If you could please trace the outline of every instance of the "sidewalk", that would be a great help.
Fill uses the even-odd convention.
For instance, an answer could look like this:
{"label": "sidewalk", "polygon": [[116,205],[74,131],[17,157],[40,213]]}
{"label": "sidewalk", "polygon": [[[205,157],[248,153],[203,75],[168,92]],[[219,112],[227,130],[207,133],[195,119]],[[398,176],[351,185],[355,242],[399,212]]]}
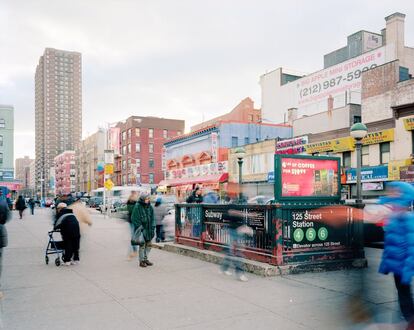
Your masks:
{"label": "sidewalk", "polygon": [[[248,274],[249,282],[244,283],[220,274],[217,265],[155,249],[151,251],[150,258],[155,264],[152,268],[138,268],[137,262],[125,262],[129,240],[129,227],[120,219],[105,219],[100,215],[94,214],[94,224],[83,236],[81,243],[81,265],[68,267],[56,267],[53,262],[46,266],[44,262],[44,251],[47,241],[47,232],[50,228],[50,210],[37,210],[33,217],[27,211],[22,221],[13,211],[14,218],[7,226],[9,234],[9,247],[4,249],[3,270],[1,281],[5,297],[0,303],[1,320],[4,329],[171,329],[179,328],[190,329],[352,329],[344,318],[344,307],[350,294],[359,286],[362,270],[351,270],[267,278]],[[371,249],[367,251],[369,268],[364,271],[366,278],[365,293],[368,307],[374,311],[376,322],[400,322],[396,295],[391,276],[378,275],[376,271],[381,251]],[[378,328],[370,325],[369,330]]]}

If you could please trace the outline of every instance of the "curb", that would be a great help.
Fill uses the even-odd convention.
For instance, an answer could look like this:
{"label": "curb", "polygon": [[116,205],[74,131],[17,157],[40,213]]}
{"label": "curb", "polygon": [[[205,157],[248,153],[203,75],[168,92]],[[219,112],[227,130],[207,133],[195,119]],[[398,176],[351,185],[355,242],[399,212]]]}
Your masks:
{"label": "curb", "polygon": [[[336,260],[314,263],[306,263],[281,266],[275,266],[252,260],[234,257],[231,257],[232,260],[237,260],[242,263],[245,271],[261,276],[266,277],[279,276],[297,274],[308,272],[319,272],[355,268],[363,268],[367,267],[367,259]],[[190,257],[216,264],[220,264],[223,262],[225,255],[217,252],[207,250],[203,250],[170,242],[171,243],[152,243],[152,247],[165,251],[175,253],[181,255]]]}

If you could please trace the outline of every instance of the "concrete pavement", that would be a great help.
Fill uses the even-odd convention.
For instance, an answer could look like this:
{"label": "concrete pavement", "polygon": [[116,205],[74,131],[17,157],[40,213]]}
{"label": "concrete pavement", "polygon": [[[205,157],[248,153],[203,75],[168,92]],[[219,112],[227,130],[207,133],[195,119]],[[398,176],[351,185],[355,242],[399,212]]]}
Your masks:
{"label": "concrete pavement", "polygon": [[[391,276],[378,275],[376,271],[381,251],[367,250],[369,265],[367,271],[353,270],[305,274],[268,278],[248,274],[249,282],[244,283],[220,274],[217,265],[155,249],[151,250],[150,259],[156,265],[143,269],[138,267],[136,262],[126,262],[129,239],[128,225],[119,219],[104,219],[102,215],[94,214],[94,225],[84,233],[81,243],[81,265],[57,268],[53,262],[45,266],[44,255],[51,216],[50,210],[37,210],[33,217],[27,211],[23,220],[18,220],[17,214],[13,213],[13,219],[7,226],[9,234],[9,247],[4,249],[2,287],[5,297],[0,302],[1,326],[6,329],[234,329],[360,329],[349,324],[346,319],[346,307],[350,294],[361,290],[359,285],[364,281],[365,305],[372,311],[375,323],[392,323],[397,324],[401,321],[394,288]],[[378,325],[371,325],[360,328],[377,329]],[[384,326],[380,329],[392,328]]]}

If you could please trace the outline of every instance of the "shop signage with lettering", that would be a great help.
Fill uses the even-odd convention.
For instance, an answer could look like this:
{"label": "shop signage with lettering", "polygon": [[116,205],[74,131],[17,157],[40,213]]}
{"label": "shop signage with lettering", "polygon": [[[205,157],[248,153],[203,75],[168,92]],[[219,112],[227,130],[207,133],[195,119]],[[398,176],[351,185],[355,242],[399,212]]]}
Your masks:
{"label": "shop signage with lettering", "polygon": [[388,163],[388,179],[391,181],[400,180],[400,171],[402,167],[411,165],[411,159],[407,159],[403,160],[391,161]]}
{"label": "shop signage with lettering", "polygon": [[354,141],[352,137],[346,137],[330,140],[312,143],[305,145],[305,149],[308,154],[311,154],[323,152],[333,152],[337,153],[341,152],[354,150],[355,146]]}
{"label": "shop signage with lettering", "polygon": [[368,133],[366,137],[362,140],[363,145],[368,145],[375,144],[392,141],[394,140],[394,129],[386,129],[388,130],[384,130],[376,132],[372,132]]}
{"label": "shop signage with lettering", "polygon": [[305,146],[308,142],[308,136],[301,136],[303,137],[298,137],[296,138],[278,141],[277,140],[276,147],[276,154],[296,154],[300,153],[305,152]]}
{"label": "shop signage with lettering", "polygon": [[[370,182],[387,181],[388,179],[388,167],[386,166],[373,166],[375,167],[370,167],[362,168],[361,171],[361,182]],[[356,169],[353,168],[346,171],[347,180],[346,182],[347,184],[352,183],[356,183]]]}
{"label": "shop signage with lettering", "polygon": [[166,171],[166,179],[193,178],[203,176],[216,175],[223,174],[228,172],[228,161],[221,161],[223,162],[218,162],[201,165],[194,166],[177,169]]}
{"label": "shop signage with lettering", "polygon": [[405,129],[409,131],[414,130],[414,117],[410,117],[412,118],[407,118],[403,119]]}
{"label": "shop signage with lettering", "polygon": [[400,180],[407,181],[414,181],[414,165],[409,165],[411,166],[404,166],[400,168]]}

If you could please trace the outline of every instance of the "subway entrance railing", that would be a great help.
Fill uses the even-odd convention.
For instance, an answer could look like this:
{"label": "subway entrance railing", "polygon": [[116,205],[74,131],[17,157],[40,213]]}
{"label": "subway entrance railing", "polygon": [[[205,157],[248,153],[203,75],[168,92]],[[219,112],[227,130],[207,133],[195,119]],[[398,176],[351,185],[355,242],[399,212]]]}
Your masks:
{"label": "subway entrance railing", "polygon": [[307,203],[294,204],[264,205],[200,204],[176,204],[176,243],[207,250],[222,252],[230,241],[230,228],[246,225],[251,235],[242,235],[238,247],[239,251],[245,258],[280,266],[284,265],[307,262],[318,262],[334,260],[350,260],[364,257],[362,238],[362,223],[354,219],[354,208],[348,206]]}

